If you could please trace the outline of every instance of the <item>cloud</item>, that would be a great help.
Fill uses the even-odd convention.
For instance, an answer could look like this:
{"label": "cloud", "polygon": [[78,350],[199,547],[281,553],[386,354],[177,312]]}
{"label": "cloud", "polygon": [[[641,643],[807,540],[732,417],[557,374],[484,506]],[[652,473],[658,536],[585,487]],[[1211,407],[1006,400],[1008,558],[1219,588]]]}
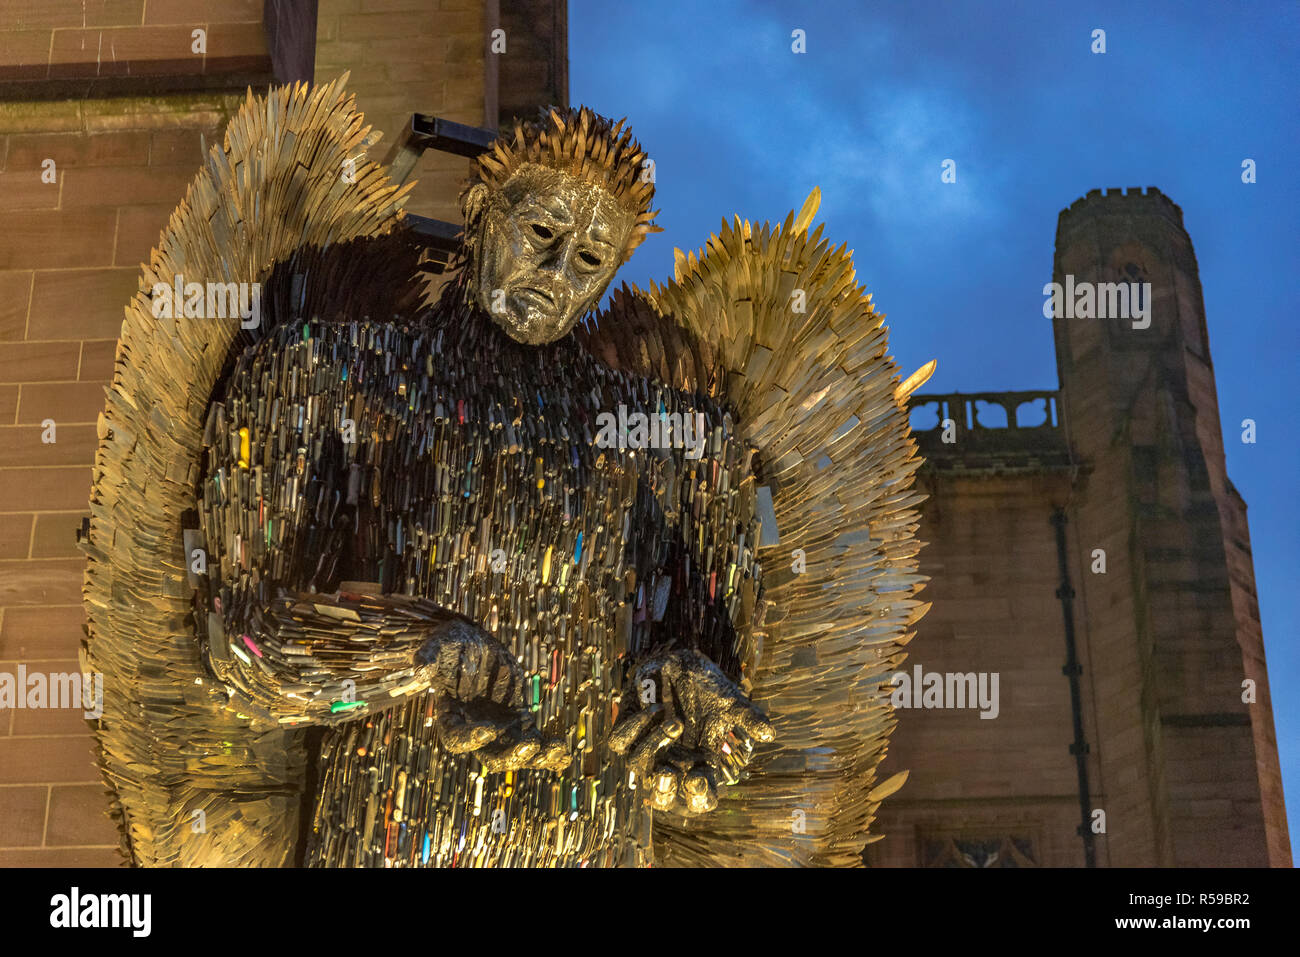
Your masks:
{"label": "cloud", "polygon": [[[825,138],[798,156],[794,174],[820,183],[827,198],[827,208],[849,214],[856,210],[868,212],[874,220],[895,225],[906,223],[926,229],[941,223],[947,231],[986,224],[998,209],[991,196],[989,171],[980,167],[973,144],[978,141],[978,121],[951,91],[876,90],[862,103],[829,110],[815,120],[822,130],[836,130],[834,139]],[[942,163],[950,158],[956,163],[956,183],[941,183]]]}

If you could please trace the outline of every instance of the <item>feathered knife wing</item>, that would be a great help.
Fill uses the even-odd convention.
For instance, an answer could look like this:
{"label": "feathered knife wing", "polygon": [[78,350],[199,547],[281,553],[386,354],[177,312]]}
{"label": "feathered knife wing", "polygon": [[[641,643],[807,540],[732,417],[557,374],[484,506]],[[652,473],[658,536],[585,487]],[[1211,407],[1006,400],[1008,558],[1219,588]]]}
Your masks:
{"label": "feathered knife wing", "polygon": [[[190,615],[193,589],[185,579],[194,556],[184,554],[182,515],[194,506],[207,405],[230,354],[262,329],[242,332],[240,314],[212,316],[208,283],[262,283],[264,323],[315,312],[313,303],[358,286],[368,291],[365,313],[380,311],[397,283],[383,266],[386,256],[334,254],[393,232],[406,191],[390,184],[385,170],[364,160],[363,148],[376,139],[342,90],[347,77],[313,90],[301,85],[249,98],[228,125],[222,146],[214,146],[143,270],[141,287],[126,308],[94,466],[84,599],[89,621],[84,649],[87,670],[104,674],[103,715],[98,725],[99,763],[114,796],[124,852],[138,865],[277,865],[289,862],[296,842],[304,760],[298,738],[223,709],[224,698],[203,676]],[[201,283],[206,300],[159,310],[154,285],[170,286]],[[331,305],[346,308],[345,295]]]}
{"label": "feathered knife wing", "polygon": [[917,506],[925,497],[912,489],[919,460],[910,434],[906,398],[933,373],[933,361],[900,384],[897,365],[887,353],[887,329],[855,275],[850,254],[807,231],[820,199],[815,189],[797,217],[792,212],[780,227],[725,224],[698,254],[678,255],[675,280],[645,292],[620,290],[611,307],[581,334],[617,365],[669,379],[677,386],[726,396],[763,464],[758,480],[772,491],[777,541],[765,530],[759,553],[770,611],[755,633],[755,650],[743,673],[754,700],[765,706],[779,733],[775,744],[758,749],[747,779],[724,790],[718,811],[697,819],[659,817],[655,831],[656,860],[666,865],[858,865],[879,803],[905,782],[905,772],[877,784],[876,773],[895,723],[886,685],[927,606],[916,597],[925,579],[917,573]]}

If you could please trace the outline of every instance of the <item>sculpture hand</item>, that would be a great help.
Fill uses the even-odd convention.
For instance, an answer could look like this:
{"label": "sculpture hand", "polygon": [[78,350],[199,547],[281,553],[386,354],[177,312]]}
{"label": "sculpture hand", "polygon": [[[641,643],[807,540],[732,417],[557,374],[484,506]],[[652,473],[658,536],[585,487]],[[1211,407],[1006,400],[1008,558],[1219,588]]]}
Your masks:
{"label": "sculpture hand", "polygon": [[[626,754],[639,787],[648,788],[650,802],[659,810],[681,809],[689,813],[704,813],[717,807],[719,782],[734,781],[749,758],[750,738],[766,743],[776,739],[773,725],[707,657],[691,649],[677,649],[644,661],[633,670],[618,721],[611,732],[610,746],[616,753]],[[653,683],[654,703],[642,704],[642,691],[651,687],[644,682]]]}
{"label": "sculpture hand", "polygon": [[415,654],[417,664],[432,671],[431,686],[437,695],[435,714],[443,746],[451,753],[474,753],[488,771],[502,771],[528,768],[560,770],[571,761],[563,738],[544,738],[537,729],[531,713],[523,707],[524,674],[510,651],[486,632],[466,621],[456,620],[443,625]]}

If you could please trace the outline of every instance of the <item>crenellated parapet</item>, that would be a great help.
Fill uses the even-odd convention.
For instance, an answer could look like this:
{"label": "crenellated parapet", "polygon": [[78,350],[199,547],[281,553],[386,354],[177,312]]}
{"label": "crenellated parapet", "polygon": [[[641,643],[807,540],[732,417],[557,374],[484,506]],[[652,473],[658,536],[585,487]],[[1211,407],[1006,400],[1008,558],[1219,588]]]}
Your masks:
{"label": "crenellated parapet", "polygon": [[1183,216],[1181,208],[1155,186],[1145,187],[1093,189],[1061,211],[1058,221],[1058,240],[1061,233],[1067,232],[1091,218],[1118,216],[1130,217],[1161,216],[1179,229],[1183,229]]}

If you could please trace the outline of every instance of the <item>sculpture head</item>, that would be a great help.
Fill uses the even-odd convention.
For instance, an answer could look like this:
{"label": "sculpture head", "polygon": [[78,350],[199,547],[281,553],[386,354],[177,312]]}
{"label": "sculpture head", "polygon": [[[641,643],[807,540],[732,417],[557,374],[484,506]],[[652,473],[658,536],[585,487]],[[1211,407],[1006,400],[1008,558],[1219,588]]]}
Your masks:
{"label": "sculpture head", "polygon": [[476,160],[472,180],[462,196],[469,295],[516,341],[534,345],[555,341],[569,332],[577,321],[597,304],[614,275],[649,231],[656,230],[650,205],[655,187],[641,168],[646,155],[624,127],[583,108],[552,112],[533,124],[516,123],[513,138],[502,137]]}

